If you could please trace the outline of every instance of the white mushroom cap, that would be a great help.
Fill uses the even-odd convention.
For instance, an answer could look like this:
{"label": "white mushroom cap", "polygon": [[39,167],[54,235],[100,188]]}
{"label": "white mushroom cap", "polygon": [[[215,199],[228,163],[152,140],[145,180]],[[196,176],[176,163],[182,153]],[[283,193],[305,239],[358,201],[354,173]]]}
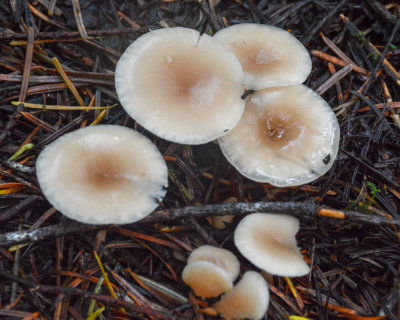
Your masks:
{"label": "white mushroom cap", "polygon": [[216,33],[214,37],[224,43],[236,56],[242,65],[245,76],[244,84],[247,89],[261,89],[271,87],[290,85],[303,83],[306,79],[311,71],[312,64],[310,56],[308,52],[301,42],[288,32],[283,29],[269,25],[251,24],[245,24],[232,25]]}
{"label": "white mushroom cap", "polygon": [[214,305],[215,309],[219,312],[222,317],[227,320],[236,319],[256,319],[254,320],[262,319],[267,311],[270,297],[268,287],[266,282],[262,275],[254,271],[248,271],[243,276],[241,280],[234,287],[234,288],[222,296],[219,302]]}
{"label": "white mushroom cap", "polygon": [[197,261],[207,261],[212,263],[218,266],[224,270],[228,275],[232,282],[235,280],[239,274],[240,270],[240,264],[238,260],[234,254],[228,250],[208,245],[204,245],[192,251],[188,259],[187,263],[190,264]]}
{"label": "white mushroom cap", "polygon": [[141,219],[154,210],[165,194],[168,183],[167,167],[162,156],[154,144],[148,139],[132,129],[113,125],[99,125],[92,127],[87,127],[64,135],[47,146],[39,156],[36,165],[37,176],[42,192],[54,207],[69,218],[91,224],[117,224],[130,223]]}
{"label": "white mushroom cap", "polygon": [[327,103],[312,90],[302,85],[267,89],[256,92],[248,97],[244,114],[238,125],[231,132],[219,139],[221,149],[228,161],[243,175],[255,181],[266,182],[279,187],[300,185],[313,181],[327,172],[331,167],[338,153],[340,130],[336,117]]}
{"label": "white mushroom cap", "polygon": [[259,213],[254,213],[247,216],[241,220],[236,229],[234,235],[234,241],[236,246],[244,257],[261,269],[273,275],[293,277],[302,276],[309,273],[310,269],[304,260],[297,245],[295,236],[299,229],[299,222],[296,218],[286,215]]}
{"label": "white mushroom cap", "polygon": [[205,34],[201,35],[195,30],[179,27],[155,30],[140,37],[129,46],[118,62],[115,73],[116,90],[121,103],[127,112],[131,116],[141,125],[153,133],[165,139],[179,143],[192,144],[200,144],[214,140],[230,130],[237,124],[243,112],[245,102],[241,99],[244,89],[242,84],[243,78],[243,72],[240,64],[233,54],[217,40]]}
{"label": "white mushroom cap", "polygon": [[184,270],[183,268],[182,277],[183,281],[193,289],[196,295],[205,298],[216,297],[223,293],[228,291],[233,287],[233,283],[230,277],[226,271],[217,265],[211,262],[205,261],[195,261],[185,266]]}

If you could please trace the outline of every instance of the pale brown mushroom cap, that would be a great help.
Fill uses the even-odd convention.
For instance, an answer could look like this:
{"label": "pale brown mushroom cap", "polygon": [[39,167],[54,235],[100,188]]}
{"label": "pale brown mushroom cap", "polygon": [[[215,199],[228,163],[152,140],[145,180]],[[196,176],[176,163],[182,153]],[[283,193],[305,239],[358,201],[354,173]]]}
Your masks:
{"label": "pale brown mushroom cap", "polygon": [[285,30],[271,25],[265,25],[244,23],[231,26],[217,32],[214,37],[226,45],[235,55],[241,63],[245,77],[244,83],[246,88],[256,90],[271,87],[283,86],[303,83],[311,72],[312,65],[310,56],[306,48],[291,34]]}
{"label": "pale brown mushroom cap", "polygon": [[232,222],[234,218],[234,215],[226,215],[224,216],[214,216],[210,218],[210,223],[213,228],[221,230],[226,228],[227,224],[233,223]]}
{"label": "pale brown mushroom cap", "polygon": [[245,257],[256,266],[265,271],[273,275],[293,277],[306,275],[311,270],[305,262],[301,254],[297,245],[295,236],[299,229],[299,222],[296,218],[285,215],[265,213],[254,213],[247,216],[241,220],[236,229],[234,235],[234,241],[236,246],[244,257]]}
{"label": "pale brown mushroom cap", "polygon": [[182,273],[182,278],[184,282],[192,288],[196,295],[201,297],[206,298],[216,297],[223,293],[228,291],[233,287],[233,283],[230,277],[226,271],[217,265],[211,262],[205,261],[194,261],[194,262],[187,264]]}
{"label": "pale brown mushroom cap", "polygon": [[214,140],[230,130],[237,124],[243,112],[245,102],[241,99],[244,89],[242,84],[243,72],[240,64],[234,55],[217,40],[205,34],[201,35],[195,30],[179,27],[152,31],[140,37],[129,46],[118,62],[115,73],[116,90],[121,103],[128,114],[149,131],[165,139],[179,143],[192,144],[200,144]]}
{"label": "pale brown mushroom cap", "polygon": [[148,139],[132,129],[114,125],[99,125],[92,127],[86,127],[64,135],[47,146],[39,156],[36,165],[37,176],[42,192],[54,207],[69,218],[82,222],[92,224],[114,224],[130,223],[141,219],[153,211],[166,193],[165,188],[168,184],[167,168],[164,159],[154,144]]}
{"label": "pale brown mushroom cap", "polygon": [[239,274],[240,270],[240,264],[237,258],[233,253],[226,249],[216,247],[208,245],[204,245],[192,251],[188,258],[187,265],[197,261],[207,261],[212,263],[222,268],[228,275],[232,282],[235,280]]}
{"label": "pale brown mushroom cap", "polygon": [[260,273],[252,271],[248,271],[243,276],[241,280],[228,292],[221,297],[220,301],[214,305],[215,309],[219,312],[222,317],[227,320],[236,319],[252,319],[257,320],[263,318],[268,309],[269,301],[269,292],[267,283]]}
{"label": "pale brown mushroom cap", "polygon": [[223,153],[229,162],[243,175],[255,181],[269,183],[279,187],[300,185],[313,181],[327,172],[331,167],[337,155],[340,135],[340,129],[335,115],[328,104],[312,90],[302,85],[266,89],[256,92],[248,97],[244,114],[238,125],[230,132],[218,140]]}

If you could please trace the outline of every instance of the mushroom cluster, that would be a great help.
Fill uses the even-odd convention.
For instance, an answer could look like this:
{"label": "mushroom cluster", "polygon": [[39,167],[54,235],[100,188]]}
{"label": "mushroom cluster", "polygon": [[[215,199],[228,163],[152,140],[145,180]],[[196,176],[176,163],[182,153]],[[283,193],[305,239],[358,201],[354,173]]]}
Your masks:
{"label": "mushroom cluster", "polygon": [[337,155],[339,140],[339,127],[336,117],[327,103],[313,91],[302,85],[311,71],[311,59],[306,49],[295,37],[285,30],[273,26],[250,24],[240,24],[223,29],[214,36],[227,46],[239,60],[244,71],[244,84],[247,89],[258,90],[248,96],[244,113],[238,125],[231,131],[218,140],[225,158],[243,175],[258,182],[266,182],[279,187],[300,185],[313,181],[328,171],[332,165]]}
{"label": "mushroom cluster", "polygon": [[205,245],[193,250],[188,259],[187,264],[182,273],[182,280],[193,289],[196,295],[205,298],[216,297],[229,290],[233,287],[233,283],[239,274],[240,268],[239,262],[235,256],[228,250],[207,245]]}
{"label": "mushroom cluster", "polygon": [[253,271],[246,272],[238,283],[233,287],[233,283],[238,276],[240,271],[239,260],[228,250],[207,245],[204,245],[192,251],[188,259],[186,267],[183,269],[182,276],[183,281],[192,288],[196,295],[205,298],[213,298],[225,293],[214,306],[215,310],[225,319],[261,319],[265,314],[268,308],[269,300],[269,293],[267,283],[261,274]]}
{"label": "mushroom cluster", "polygon": [[[237,258],[228,250],[205,245],[193,250],[188,259],[187,264],[182,273],[182,280],[190,286],[197,295],[203,298],[217,297],[223,293],[225,293],[214,306],[215,310],[225,319],[261,319],[268,309],[269,297],[268,285],[262,275],[253,271],[246,272],[238,283],[233,287],[233,283],[239,274],[240,268]],[[299,222],[296,218],[285,215],[269,213],[253,213],[243,218],[236,228],[234,235],[234,242],[240,253],[256,266],[262,270],[272,275],[291,277],[304,276],[310,272],[310,268],[303,258],[297,246],[295,236],[299,229]]]}
{"label": "mushroom cluster", "polygon": [[[143,127],[162,138],[178,143],[193,144],[202,144],[218,138],[223,153],[229,162],[243,175],[258,182],[267,182],[276,186],[293,186],[310,182],[322,175],[332,166],[338,152],[339,128],[336,118],[328,104],[314,92],[302,85],[311,71],[311,59],[305,47],[289,32],[273,26],[244,23],[228,27],[218,32],[212,37],[194,30],[180,27],[161,29],[149,32],[135,40],[126,50],[117,64],[115,75],[116,90],[123,108]],[[245,99],[241,98],[245,89],[256,91]]]}

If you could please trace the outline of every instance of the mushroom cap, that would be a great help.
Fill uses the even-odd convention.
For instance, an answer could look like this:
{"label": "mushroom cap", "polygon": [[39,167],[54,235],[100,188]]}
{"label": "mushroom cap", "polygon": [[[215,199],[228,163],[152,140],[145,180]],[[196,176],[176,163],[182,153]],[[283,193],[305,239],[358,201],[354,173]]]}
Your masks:
{"label": "mushroom cap", "polygon": [[230,277],[226,271],[217,265],[211,262],[205,261],[194,261],[194,262],[187,264],[182,273],[182,277],[183,281],[193,289],[196,295],[201,297],[206,298],[216,297],[223,293],[228,291],[233,287],[233,283]]}
{"label": "mushroom cap", "polygon": [[300,185],[313,181],[327,172],[331,167],[337,155],[340,135],[339,125],[335,115],[328,104],[312,90],[302,85],[264,89],[253,94],[248,97],[244,114],[238,125],[230,132],[219,140],[220,147],[227,160],[243,175],[250,179],[260,182],[266,182],[279,187]]}
{"label": "mushroom cap", "polygon": [[187,263],[190,264],[197,261],[207,261],[212,263],[218,266],[224,270],[228,275],[232,282],[235,280],[239,274],[240,270],[240,264],[237,258],[233,253],[226,249],[216,247],[208,245],[204,245],[192,251],[188,259]]}
{"label": "mushroom cap", "polygon": [[234,233],[234,243],[243,256],[259,268],[273,275],[293,277],[302,276],[309,273],[310,269],[304,260],[297,245],[295,236],[299,229],[299,221],[295,218],[290,216],[270,213],[255,213],[245,216],[238,225]]}
{"label": "mushroom cap", "polygon": [[36,164],[37,177],[42,191],[50,203],[58,210],[69,218],[82,222],[92,224],[117,224],[130,223],[141,219],[153,211],[158,205],[157,201],[161,201],[166,192],[164,188],[168,185],[167,167],[162,156],[154,144],[148,139],[134,130],[120,126],[112,125],[100,125],[92,127],[86,127],[64,135],[47,146],[38,157]]}
{"label": "mushroom cap", "polygon": [[213,305],[223,318],[228,320],[235,319],[262,319],[267,311],[269,303],[269,293],[268,286],[262,275],[254,271],[248,271],[243,276],[241,280],[228,292],[221,297],[220,301]]}
{"label": "mushroom cap", "polygon": [[226,228],[227,224],[233,223],[232,222],[235,216],[233,215],[225,215],[223,216],[213,216],[210,221],[211,226],[216,229],[220,229],[221,230]]}
{"label": "mushroom cap", "polygon": [[235,55],[241,63],[244,73],[244,84],[247,89],[254,89],[256,90],[271,87],[283,86],[303,83],[311,72],[312,65],[310,56],[306,48],[291,34],[285,30],[271,25],[265,25],[244,23],[231,26],[217,32],[214,37],[226,45]]}
{"label": "mushroom cap", "polygon": [[152,31],[140,37],[128,47],[118,62],[115,73],[116,90],[121,103],[127,113],[146,129],[167,140],[187,144],[202,144],[213,140],[221,136],[233,128],[239,121],[244,109],[245,102],[241,99],[244,89],[242,84],[243,72],[240,64],[234,55],[217,40],[205,34],[201,35],[195,30],[179,27]]}

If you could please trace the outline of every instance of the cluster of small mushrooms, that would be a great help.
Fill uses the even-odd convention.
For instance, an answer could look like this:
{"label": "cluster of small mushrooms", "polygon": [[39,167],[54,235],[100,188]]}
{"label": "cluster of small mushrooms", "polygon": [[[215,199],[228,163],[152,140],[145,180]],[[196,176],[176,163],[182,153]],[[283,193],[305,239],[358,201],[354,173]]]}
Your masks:
{"label": "cluster of small mushrooms", "polygon": [[[253,271],[246,271],[241,280],[233,287],[233,283],[240,273],[240,265],[236,257],[228,250],[207,245],[204,245],[192,251],[188,259],[187,264],[182,273],[182,280],[191,287],[195,294],[203,298],[213,298],[224,294],[214,307],[224,319],[259,319],[263,318],[268,308],[269,300],[268,284],[260,273]],[[309,267],[304,261],[297,246],[295,236],[299,228],[299,222],[296,218],[284,215],[260,213],[254,213],[247,216],[241,220],[234,233],[234,242],[240,253],[255,265],[265,272],[274,275],[290,277],[306,275],[310,271]]]}
{"label": "cluster of small mushrooms", "polygon": [[[118,62],[115,74],[116,91],[123,107],[137,122],[149,131],[167,140],[187,144],[201,144],[217,139],[226,158],[237,170],[250,179],[279,186],[289,186],[307,183],[323,175],[331,166],[338,152],[339,127],[335,116],[328,104],[310,89],[302,85],[311,70],[311,59],[303,45],[287,31],[273,26],[253,24],[239,24],[221,30],[212,37],[194,30],[180,27],[155,30],[140,37],[129,46]],[[131,129],[100,125],[67,134],[49,145],[38,158],[37,165],[38,180],[43,192],[56,209],[73,219],[88,223],[101,224],[134,222],[151,213],[162,199],[168,184],[166,166],[160,153],[150,141]]]}
{"label": "cluster of small mushrooms", "polygon": [[[155,30],[140,37],[129,46],[118,62],[115,74],[116,90],[121,103],[128,114],[147,130],[167,140],[184,144],[202,144],[217,139],[225,157],[243,175],[253,180],[279,186],[300,185],[314,180],[329,170],[338,152],[339,126],[335,116],[328,104],[310,89],[302,85],[311,71],[311,59],[303,45],[287,31],[273,26],[252,24],[240,24],[220,30],[212,37],[194,30],[180,27]],[[68,217],[82,222],[96,224],[131,223],[141,219],[153,211],[164,196],[168,181],[167,167],[161,154],[151,141],[134,130],[119,126],[100,125],[81,129],[63,136],[46,147],[37,160],[37,175],[42,191],[52,205]],[[245,318],[260,319],[267,309],[268,288],[262,276],[254,272],[246,272],[240,282],[233,287],[233,282],[239,274],[239,263],[232,254],[215,248],[204,248],[193,251],[182,278],[194,287],[195,293],[202,297],[216,296],[227,292],[215,306],[226,319]],[[235,232],[235,243],[241,253],[258,267],[273,274],[288,276],[305,275],[309,270],[298,251],[294,237],[298,229],[298,222],[295,218],[266,214],[254,214],[243,218]],[[261,308],[253,314],[246,309],[248,302],[260,301]],[[232,314],[231,304],[244,305],[243,314]],[[248,294],[246,286],[261,287],[254,296]],[[211,285],[199,280],[201,274],[212,278]],[[279,219],[287,220],[287,230],[280,227]],[[211,255],[206,255],[205,250],[213,250]],[[299,265],[295,272],[290,267]],[[217,250],[223,255],[218,259]]]}

